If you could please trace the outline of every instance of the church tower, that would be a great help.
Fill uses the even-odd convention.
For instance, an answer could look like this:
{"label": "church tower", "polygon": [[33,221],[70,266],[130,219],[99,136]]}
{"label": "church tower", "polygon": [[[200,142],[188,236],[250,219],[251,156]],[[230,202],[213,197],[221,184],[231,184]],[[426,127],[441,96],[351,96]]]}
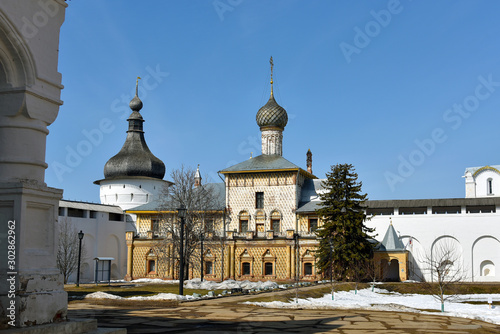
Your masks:
{"label": "church tower", "polygon": [[274,67],[272,56],[270,60],[271,70],[271,91],[269,101],[261,108],[260,108],[256,116],[256,121],[260,128],[262,135],[261,139],[262,143],[262,155],[276,155],[283,156],[283,151],[282,145],[283,137],[283,132],[288,120],[287,111],[279,105],[274,98],[273,89],[273,65]]}
{"label": "church tower", "polygon": [[138,96],[138,79],[136,85],[136,94],[129,104],[132,112],[127,120],[129,124],[125,142],[119,153],[109,159],[105,165],[104,170],[105,179],[96,181],[93,183],[100,185],[100,199],[102,204],[116,205],[120,206],[124,211],[150,202],[159,196],[166,185],[171,183],[163,179],[166,170],[164,163],[158,158],[152,154],[147,145],[145,140],[143,128],[144,120],[140,112],[143,106],[142,102]]}

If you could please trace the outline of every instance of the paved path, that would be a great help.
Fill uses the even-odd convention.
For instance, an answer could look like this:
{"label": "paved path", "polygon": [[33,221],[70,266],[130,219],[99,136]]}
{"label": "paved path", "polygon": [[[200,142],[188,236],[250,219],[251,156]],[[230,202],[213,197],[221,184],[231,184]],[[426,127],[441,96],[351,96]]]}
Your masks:
{"label": "paved path", "polygon": [[407,313],[355,310],[337,310],[271,309],[239,304],[242,300],[249,300],[252,296],[234,296],[225,298],[181,303],[177,306],[169,307],[143,307],[139,304],[129,307],[120,307],[94,304],[87,302],[72,302],[69,306],[69,318],[97,318],[100,327],[126,327],[129,333],[209,333],[216,332],[220,334],[229,333],[343,333],[347,334],[362,333],[378,333],[382,334],[401,333],[447,333],[451,334],[482,333],[500,333],[500,326],[469,319]]}

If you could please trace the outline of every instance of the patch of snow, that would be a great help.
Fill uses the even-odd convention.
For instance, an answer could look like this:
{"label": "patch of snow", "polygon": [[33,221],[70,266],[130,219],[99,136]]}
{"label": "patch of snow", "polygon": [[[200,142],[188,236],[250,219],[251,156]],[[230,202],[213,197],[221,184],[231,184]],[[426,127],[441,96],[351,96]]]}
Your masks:
{"label": "patch of snow", "polygon": [[372,309],[387,311],[412,312],[419,312],[437,315],[460,317],[480,320],[497,324],[500,324],[500,306],[494,306],[490,309],[487,304],[477,305],[462,303],[468,301],[481,301],[486,303],[490,296],[496,304],[500,299],[500,294],[483,294],[461,295],[456,299],[462,302],[445,302],[445,313],[425,312],[421,310],[428,309],[440,311],[441,307],[440,302],[430,295],[408,294],[402,294],[376,288],[373,293],[370,288],[359,290],[356,295],[353,290],[348,292],[344,291],[335,292],[333,301],[331,294],[327,294],[320,298],[315,298],[299,299],[288,303],[280,302],[259,302],[257,303],[245,302],[249,304],[273,308],[302,308],[317,309],[321,308],[352,309]]}
{"label": "patch of snow", "polygon": [[119,296],[107,293],[100,291],[92,293],[86,295],[84,298],[87,299],[124,299],[124,298]]}
{"label": "patch of snow", "polygon": [[178,284],[179,282],[179,280],[167,280],[159,279],[141,278],[143,279],[138,279],[130,281],[132,283],[141,283],[160,284]]}
{"label": "patch of snow", "polygon": [[273,289],[278,288],[278,284],[274,282],[270,281],[266,281],[262,282],[261,281],[255,282],[251,282],[247,280],[244,281],[226,280],[222,282],[209,281],[205,281],[201,282],[200,278],[196,278],[185,282],[184,287],[188,289],[193,289],[216,290],[229,290],[234,288],[251,289]]}

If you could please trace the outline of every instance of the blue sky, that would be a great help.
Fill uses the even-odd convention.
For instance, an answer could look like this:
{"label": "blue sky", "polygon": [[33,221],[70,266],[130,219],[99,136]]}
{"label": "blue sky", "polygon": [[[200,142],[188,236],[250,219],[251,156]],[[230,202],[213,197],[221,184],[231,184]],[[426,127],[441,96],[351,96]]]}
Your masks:
{"label": "blue sky", "polygon": [[288,111],[289,121],[284,133],[284,158],[304,168],[308,148],[313,152],[313,173],[322,179],[332,164],[353,163],[369,199],[399,199],[464,197],[464,181],[461,177],[466,167],[500,164],[499,150],[500,98],[500,3],[492,1],[279,1],[241,0],[191,1],[163,1],[86,0],[69,2],[61,33],[59,69],[63,76],[62,106],[57,119],[49,128],[46,181],[49,186],[64,189],[64,199],[99,202],[99,187],[91,182],[102,178],[105,162],[120,150],[126,136],[128,105],[135,87],[135,78],[139,76],[146,140],[152,152],[166,163],[168,180],[170,171],[183,165],[195,168],[198,163],[205,178],[218,181],[217,171],[260,154],[260,132],[255,120],[256,113],[269,97],[269,56],[274,56],[275,99]]}

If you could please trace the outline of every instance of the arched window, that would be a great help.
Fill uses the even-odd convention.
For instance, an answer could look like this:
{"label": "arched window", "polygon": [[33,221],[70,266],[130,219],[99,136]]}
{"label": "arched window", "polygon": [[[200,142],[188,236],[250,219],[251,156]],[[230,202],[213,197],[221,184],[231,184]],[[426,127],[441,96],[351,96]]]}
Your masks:
{"label": "arched window", "polygon": [[251,275],[251,267],[249,262],[243,262],[242,265],[242,275]]}
{"label": "arched window", "polygon": [[271,229],[275,232],[273,233],[277,233],[281,232],[281,216],[280,212],[276,211],[273,211],[271,215]]}
{"label": "arched window", "polygon": [[312,267],[313,269],[312,263],[308,262],[306,263],[304,263],[304,275],[312,275],[313,273]]}
{"label": "arched window", "polygon": [[273,275],[273,263],[271,262],[266,262],[264,266],[264,269],[265,275]]}
{"label": "arched window", "polygon": [[483,276],[495,276],[495,266],[493,262],[488,260],[484,260],[480,265],[480,275]]}
{"label": "arched window", "polygon": [[488,178],[487,181],[487,195],[493,195],[493,187],[492,182],[493,182],[492,178]]}
{"label": "arched window", "polygon": [[239,231],[244,233],[248,231],[249,223],[249,215],[246,211],[242,211],[239,215]]}
{"label": "arched window", "polygon": [[208,275],[212,275],[213,273],[213,262],[209,261],[206,261],[205,264],[205,274]]}
{"label": "arched window", "polygon": [[155,260],[148,260],[148,273],[152,274],[156,273],[155,268]]}
{"label": "arched window", "polygon": [[318,219],[316,218],[310,218],[308,222],[308,229],[310,233],[314,233],[318,227]]}

